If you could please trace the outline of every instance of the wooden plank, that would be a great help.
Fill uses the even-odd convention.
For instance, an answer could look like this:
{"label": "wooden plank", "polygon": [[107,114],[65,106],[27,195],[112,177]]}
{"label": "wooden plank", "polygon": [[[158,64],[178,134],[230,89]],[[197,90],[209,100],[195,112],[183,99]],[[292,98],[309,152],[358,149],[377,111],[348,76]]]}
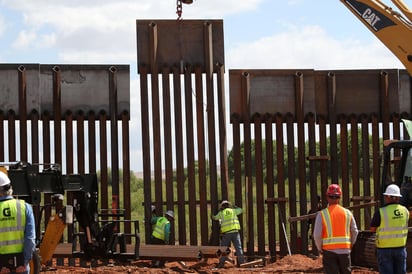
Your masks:
{"label": "wooden plank", "polygon": [[[292,222],[306,220],[313,218],[315,218],[317,214],[317,212],[313,213],[295,217],[289,217],[289,222]],[[347,207],[346,208],[351,210],[361,208],[374,206],[378,204],[378,202],[374,201],[372,201],[372,202],[360,204],[355,205]]]}
{"label": "wooden plank", "polygon": [[[226,252],[228,248],[217,246],[199,246],[165,245],[141,245],[139,249],[139,259],[146,260],[157,258],[161,258],[166,260],[175,261],[195,261],[206,258],[217,258],[221,254]],[[57,246],[55,251],[53,255],[54,258],[68,258],[73,257],[72,247],[72,243],[62,243]],[[134,245],[130,244],[126,246],[126,254],[134,253]],[[81,252],[78,249],[77,252]]]}
{"label": "wooden plank", "polygon": [[240,266],[241,268],[245,268],[253,266],[257,266],[259,265],[264,266],[265,264],[265,260],[263,259],[258,259],[260,260],[255,260],[241,264]]}

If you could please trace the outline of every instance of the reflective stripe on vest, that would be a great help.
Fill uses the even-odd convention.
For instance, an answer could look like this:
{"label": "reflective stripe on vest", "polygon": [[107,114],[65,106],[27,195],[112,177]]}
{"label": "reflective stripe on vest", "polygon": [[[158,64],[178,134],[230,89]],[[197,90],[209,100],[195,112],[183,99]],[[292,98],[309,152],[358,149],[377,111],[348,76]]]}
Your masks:
{"label": "reflective stripe on vest", "polygon": [[380,209],[381,224],[376,231],[376,246],[379,248],[404,247],[406,244],[408,232],[408,225],[409,213],[406,208],[398,204],[390,204]]}
{"label": "reflective stripe on vest", "polygon": [[322,230],[322,248],[326,250],[343,249],[351,248],[350,226],[352,218],[351,212],[339,205],[332,205],[327,208],[321,211],[323,229]]}
{"label": "reflective stripe on vest", "polygon": [[231,208],[226,208],[221,211],[220,212],[221,226],[220,230],[222,234],[223,233],[236,230],[240,230],[240,224],[235,210]]}
{"label": "reflective stripe on vest", "polygon": [[26,208],[24,200],[11,199],[9,200],[5,200],[0,202],[0,254],[6,254],[19,253],[23,252],[24,244],[24,233],[26,221],[26,216],[25,212]]}
{"label": "reflective stripe on vest", "polygon": [[164,241],[165,239],[165,227],[169,222],[167,218],[165,217],[159,217],[157,221],[156,222],[152,235],[152,236],[156,238]]}

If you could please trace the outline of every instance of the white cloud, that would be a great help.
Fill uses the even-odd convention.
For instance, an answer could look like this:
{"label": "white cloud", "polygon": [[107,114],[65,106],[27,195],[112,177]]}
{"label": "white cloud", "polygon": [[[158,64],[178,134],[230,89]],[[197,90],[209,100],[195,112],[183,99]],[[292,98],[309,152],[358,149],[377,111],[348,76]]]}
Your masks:
{"label": "white cloud", "polygon": [[24,30],[22,31],[20,31],[15,41],[13,42],[12,47],[18,49],[23,49],[32,48],[33,40],[34,42],[37,37],[36,34],[37,33]]}
{"label": "white cloud", "polygon": [[398,60],[379,40],[375,39],[366,44],[354,39],[349,38],[342,40],[338,40],[332,37],[328,34],[319,26],[307,26],[303,28],[292,27],[283,32],[262,38],[258,40],[233,46],[227,50],[227,64],[232,68],[297,69],[363,69],[386,68],[404,68]]}
{"label": "white cloud", "polygon": [[49,34],[44,34],[40,35],[40,40],[38,46],[40,47],[49,48],[53,47],[56,43],[57,38],[55,33],[51,33]]}

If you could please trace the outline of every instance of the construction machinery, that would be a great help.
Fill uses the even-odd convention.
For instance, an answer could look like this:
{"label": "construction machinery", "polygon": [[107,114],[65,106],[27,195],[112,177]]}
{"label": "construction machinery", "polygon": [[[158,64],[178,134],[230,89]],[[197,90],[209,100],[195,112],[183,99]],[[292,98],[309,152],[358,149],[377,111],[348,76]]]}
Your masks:
{"label": "construction machinery", "polygon": [[[396,6],[398,10],[396,10],[379,0],[342,0],[340,1],[397,57],[405,67],[410,75],[412,75],[412,12],[406,4],[401,0],[392,0],[392,3]],[[386,141],[384,146],[382,171],[381,176],[381,188],[377,198],[378,201],[383,202],[382,194],[385,190],[387,185],[391,183],[395,183],[401,188],[402,198],[401,203],[408,208],[412,208],[412,162],[411,155],[412,141]],[[370,231],[360,231],[357,241],[352,251],[352,261],[354,265],[364,266],[377,268],[375,241],[376,234]],[[412,242],[408,240],[407,248],[409,252],[412,252]],[[408,258],[407,264],[409,269],[412,269],[412,258]],[[409,240],[412,236],[412,230],[408,235]],[[412,130],[408,130],[409,135],[412,136]]]}
{"label": "construction machinery", "polygon": [[[379,193],[376,195],[381,207],[384,200],[382,195],[389,184],[397,184],[401,189],[401,195],[402,193],[401,204],[402,204],[410,209],[412,208],[412,140],[404,140],[402,141],[386,141],[382,157],[381,187]],[[353,265],[369,267],[376,269],[378,268],[377,263],[375,242],[376,234],[368,230],[359,232],[357,240],[352,250],[351,256]],[[412,237],[412,231],[410,228],[408,235],[408,240],[407,247],[408,253],[412,251],[412,243],[410,240]],[[412,269],[412,258],[407,258],[407,265],[408,269]]]}
{"label": "construction machinery", "polygon": [[[380,186],[378,191],[375,195],[374,201],[347,207],[349,209],[356,209],[374,206],[383,206],[383,194],[386,188],[390,184],[395,184],[400,187],[402,196],[401,203],[412,210],[412,140],[384,140],[384,148],[381,159],[381,169]],[[352,261],[352,265],[378,269],[375,243],[376,233],[369,230],[365,230],[359,232],[356,242],[352,249],[351,255]],[[317,212],[296,217],[290,217],[289,222],[299,221],[312,219],[316,217]],[[412,253],[412,243],[410,240],[412,237],[412,230],[410,229],[408,236],[408,240],[407,247],[408,253]],[[410,271],[412,268],[412,258],[410,255],[407,260],[407,266]],[[408,123],[408,120],[403,121]]]}
{"label": "construction machinery", "polygon": [[391,7],[379,0],[340,0],[379,40],[380,40],[398,59],[399,59],[412,76],[412,45],[411,40],[412,22],[412,12],[406,4],[401,0],[391,0],[400,11],[395,10]]}
{"label": "construction machinery", "polygon": [[[52,258],[57,245],[61,242],[66,226],[73,225],[73,231],[67,238],[72,247],[72,253],[70,257],[88,261],[95,261],[100,260],[104,262],[111,260],[117,260],[121,261],[136,260],[139,256],[140,237],[138,221],[124,220],[124,213],[120,210],[112,211],[110,210],[98,210],[98,187],[96,174],[76,174],[62,175],[59,164],[31,164],[24,162],[16,162],[14,163],[0,163],[0,166],[7,166],[7,172],[12,184],[14,196],[27,202],[33,206],[36,228],[36,243],[37,249],[31,262],[31,273],[38,273]],[[120,231],[126,222],[132,222],[133,233],[124,233]],[[42,198],[49,194],[52,198],[50,204],[42,203]],[[51,211],[49,220],[43,224],[42,220],[46,211]],[[133,251],[125,246],[134,246]],[[63,205],[65,199],[67,204]],[[42,165],[43,170],[39,171]],[[41,232],[44,227],[45,231]]]}

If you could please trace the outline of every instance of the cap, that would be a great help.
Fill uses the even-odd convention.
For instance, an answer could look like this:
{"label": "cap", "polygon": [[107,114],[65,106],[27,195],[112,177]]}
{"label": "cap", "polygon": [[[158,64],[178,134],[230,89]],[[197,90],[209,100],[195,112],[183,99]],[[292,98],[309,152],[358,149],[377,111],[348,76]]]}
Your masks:
{"label": "cap", "polygon": [[166,215],[172,218],[173,220],[174,218],[174,212],[171,210],[167,210],[169,211],[166,211],[165,215]]}
{"label": "cap", "polygon": [[339,196],[339,198],[342,194],[342,192],[340,186],[337,184],[330,184],[328,188],[326,194],[328,196]]}
{"label": "cap", "polygon": [[10,184],[10,180],[8,176],[3,172],[0,172],[0,187],[2,187],[6,185]]}
{"label": "cap", "polygon": [[385,193],[383,193],[383,195],[388,196],[402,197],[402,195],[400,193],[400,188],[395,184],[391,184],[387,186]]}

